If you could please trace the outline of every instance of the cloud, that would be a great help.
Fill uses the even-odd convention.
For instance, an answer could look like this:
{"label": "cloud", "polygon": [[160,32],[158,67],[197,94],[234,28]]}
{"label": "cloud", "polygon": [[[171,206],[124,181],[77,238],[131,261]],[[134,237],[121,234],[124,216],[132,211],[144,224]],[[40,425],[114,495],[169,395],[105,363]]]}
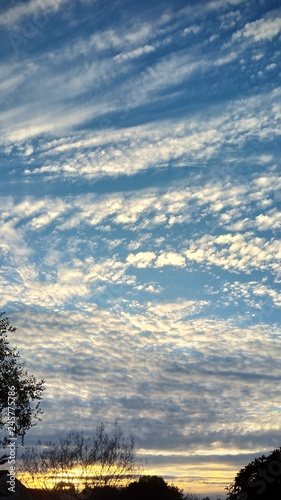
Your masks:
{"label": "cloud", "polygon": [[125,272],[127,265],[113,257],[114,258],[104,259],[96,263],[90,257],[87,262],[86,282],[95,282],[99,281],[107,283],[115,283],[115,284],[127,282],[130,284],[135,284],[135,277],[126,275]]}
{"label": "cloud", "polygon": [[220,16],[220,21],[221,21],[220,25],[220,29],[222,29],[226,30],[234,28],[234,27],[241,18],[242,16],[240,11],[238,10],[235,11],[233,10],[229,12]]}
{"label": "cloud", "polygon": [[152,262],[156,258],[156,254],[153,252],[140,252],[136,254],[129,254],[127,258],[127,262],[131,265],[141,268],[150,267],[150,266]]}
{"label": "cloud", "polygon": [[[237,311],[241,314],[243,311],[242,301],[244,301],[244,311],[248,316],[248,320],[253,320],[256,316],[260,322],[268,321],[272,316],[276,307],[281,307],[280,293],[274,287],[265,283],[265,280],[261,283],[257,281],[251,281],[244,283],[236,280],[232,282],[224,282],[222,286],[223,298],[220,300],[224,300],[228,305],[234,302],[237,307]],[[249,318],[249,308],[252,308],[252,318]]]}
{"label": "cloud", "polygon": [[[159,17],[155,30],[151,23],[138,20],[130,30],[105,30],[85,38],[80,38],[55,50],[50,50],[43,54],[35,61],[18,62],[13,64],[8,73],[4,70],[2,84],[7,92],[11,92],[11,81],[17,96],[16,103],[12,109],[2,112],[0,119],[4,131],[2,140],[13,143],[26,140],[46,133],[63,135],[73,127],[81,126],[91,120],[99,120],[100,125],[106,120],[114,127],[116,119],[111,114],[120,113],[120,124],[128,119],[133,109],[146,106],[157,98],[159,103],[165,101],[165,93],[170,87],[178,86],[181,94],[180,86],[199,71],[207,75],[214,67],[229,64],[237,58],[239,53],[233,50],[229,53],[223,51],[211,58],[198,60],[197,51],[170,53],[159,54],[154,63],[146,66],[139,73],[130,61],[145,52],[156,49],[163,41],[163,36],[170,35],[170,28],[171,15],[166,14]],[[205,127],[206,121],[204,116],[201,128],[193,135],[189,132],[182,136],[182,132],[171,140],[167,137],[162,137],[163,146],[154,141],[155,159],[160,153],[160,163],[172,161],[179,164],[188,162],[205,161],[217,154],[225,135],[233,134],[231,142],[235,143],[238,121],[231,127],[224,127],[223,133],[215,126]],[[138,157],[137,166],[128,168],[135,163],[124,147],[120,157],[113,150],[109,156],[106,148],[106,156],[97,155],[77,155],[76,161],[63,162],[60,166],[52,161],[33,169],[35,173],[62,174],[66,176],[83,175],[95,177],[98,171],[104,175],[117,175],[124,171],[141,170],[151,165],[145,157],[143,161]],[[244,121],[244,136],[247,128],[249,133],[262,128],[266,134],[266,122],[270,122],[270,117],[263,116],[255,122],[251,122],[251,117]],[[101,43],[109,44],[104,48],[114,47],[115,52],[107,53],[102,60],[92,59],[92,50],[102,50]],[[92,137],[92,145],[99,143],[105,144],[109,130],[100,141]],[[23,8],[37,8],[38,2],[30,2],[19,7]],[[71,144],[59,144],[57,152],[69,149]],[[244,115],[246,103],[237,103]],[[166,128],[170,132],[174,124],[167,121]],[[172,20],[179,30],[177,15]],[[120,137],[128,132],[126,128],[120,131]],[[77,148],[80,141],[73,141],[73,148]],[[81,146],[88,141],[88,148],[91,142],[87,139],[81,142]],[[257,111],[256,100],[253,107],[253,114]],[[217,132],[217,143],[211,132]],[[72,65],[64,64],[71,59]],[[194,29],[193,24],[185,29]],[[135,133],[140,132],[140,128],[135,128]],[[124,168],[120,168],[120,163],[124,163]],[[139,156],[137,150],[134,159]],[[27,168],[26,173],[33,171]],[[103,135],[96,131],[97,136]],[[158,136],[157,129],[154,137]]]}
{"label": "cloud", "polygon": [[149,45],[145,45],[144,47],[140,47],[127,53],[119,54],[116,56],[115,57],[116,60],[123,60],[135,58],[140,57],[143,55],[148,54],[154,51],[155,49],[153,46]]}
{"label": "cloud", "polygon": [[[154,32],[151,24],[144,21],[137,21],[127,30],[123,30],[111,28],[99,33],[91,35],[89,42],[91,47],[95,47],[99,51],[109,50],[107,49],[112,48],[118,51],[116,59],[125,59],[133,57],[139,57],[140,53],[138,51],[146,51],[145,46],[150,51],[149,45],[144,44],[153,37],[155,37],[155,30]],[[162,24],[164,16],[162,16],[156,23],[155,28],[157,37],[157,31]],[[136,47],[135,49],[127,52],[125,49],[127,47]],[[143,47],[139,47],[140,43]]]}
{"label": "cloud", "polygon": [[[277,278],[280,274],[279,257],[279,242],[276,236],[280,223],[279,211],[272,207],[275,194],[279,192],[280,178],[269,168],[269,172],[254,176],[246,186],[238,176],[233,183],[202,181],[202,173],[193,180],[187,178],[186,187],[171,185],[166,189],[154,189],[115,193],[100,196],[92,194],[62,197],[26,197],[17,202],[11,198],[2,198],[2,249],[3,261],[8,268],[16,261],[19,274],[29,258],[36,266],[39,276],[28,281],[28,285],[15,291],[15,298],[22,294],[22,300],[37,303],[42,292],[42,303],[53,303],[57,300],[61,305],[77,292],[79,296],[86,296],[93,292],[95,283],[99,287],[106,283],[140,287],[139,290],[149,290],[149,284],[136,281],[135,271],[140,268],[163,269],[168,266],[183,268],[191,272],[197,267],[214,266],[232,272],[250,274],[258,270],[268,271]],[[196,220],[201,220],[202,227],[196,238],[179,239],[171,236],[170,231],[181,225],[184,235]],[[125,229],[131,231],[129,239],[116,238],[111,242],[106,229],[115,230]],[[80,276],[72,290],[64,290],[64,280],[75,275]],[[79,232],[76,238],[69,237],[68,231],[75,229]],[[152,231],[157,227],[160,232],[158,238],[153,237]],[[95,228],[95,236],[87,237],[91,228]],[[271,236],[254,234],[258,229],[259,233],[269,232]],[[48,265],[50,276],[42,269]],[[86,258],[87,251],[91,251],[92,258]],[[4,283],[8,274],[5,270]],[[105,246],[105,250],[101,250],[101,244]],[[262,204],[264,212],[260,212]]]}
{"label": "cloud", "polygon": [[[280,206],[281,179],[279,174],[280,104],[281,90],[277,83],[279,11],[272,11],[256,21],[244,0],[218,0],[180,7],[164,2],[152,9],[136,5],[117,14],[120,6],[89,1],[76,2],[17,2],[2,12],[2,24],[8,32],[4,42],[4,60],[0,67],[3,108],[0,116],[2,155],[2,193],[0,199],[1,253],[0,286],[1,302],[18,329],[12,339],[31,373],[46,379],[44,424],[31,429],[27,439],[60,437],[66,428],[89,431],[101,420],[110,425],[117,416],[123,428],[135,435],[138,451],[149,458],[151,472],[177,478],[185,489],[187,481],[210,486],[214,480],[224,486],[225,479],[214,478],[214,470],[231,481],[240,464],[276,443],[280,435],[280,335]],[[11,55],[11,36],[22,37],[18,51]],[[30,25],[37,39],[26,37]],[[260,5],[260,18],[267,7]]]}
{"label": "cloud", "polygon": [[280,276],[281,268],[277,263],[280,257],[279,241],[272,239],[268,241],[264,238],[254,237],[249,233],[233,235],[229,233],[216,237],[206,235],[196,241],[192,241],[189,247],[185,252],[186,258],[191,261],[202,262],[207,262],[225,269],[235,270],[250,273],[252,269],[257,269],[264,270],[270,268],[275,275]]}
{"label": "cloud", "polygon": [[277,66],[275,63],[270,63],[272,64],[267,65],[265,69],[268,71],[275,69]]}
{"label": "cloud", "polygon": [[23,232],[15,229],[14,225],[11,220],[1,224],[1,236],[0,249],[2,256],[6,257],[9,261],[15,264],[23,261],[23,263],[32,252],[28,247],[24,240]]}
{"label": "cloud", "polygon": [[236,59],[239,55],[239,53],[233,51],[226,55],[219,58],[215,61],[215,65],[218,66],[219,66],[230,63]]}
{"label": "cloud", "polygon": [[243,29],[238,31],[233,35],[233,40],[238,39],[242,37],[247,38],[252,38],[255,42],[259,42],[265,40],[271,40],[281,32],[281,17],[277,17],[273,19],[260,19],[253,22],[247,23]]}
{"label": "cloud", "polygon": [[280,229],[281,227],[281,213],[276,210],[277,209],[273,209],[269,211],[267,215],[261,214],[258,215],[255,220],[256,222],[257,227],[259,231],[276,230]]}
{"label": "cloud", "polygon": [[[158,301],[144,304],[140,312],[127,311],[125,304],[117,311],[100,308],[93,304],[92,311],[80,307],[80,311],[61,311],[54,314],[38,312],[32,317],[24,312],[15,318],[20,329],[19,343],[21,351],[31,368],[38,370],[38,363],[40,359],[40,376],[46,376],[47,380],[45,427],[52,429],[51,421],[56,412],[56,434],[62,433],[66,420],[71,429],[73,413],[70,409],[74,406],[76,418],[81,417],[80,424],[86,432],[90,430],[93,413],[97,422],[106,416],[106,423],[116,416],[134,432],[144,455],[157,462],[157,455],[173,451],[195,456],[204,450],[206,460],[215,453],[230,454],[229,461],[238,459],[233,456],[242,451],[250,453],[258,447],[265,447],[276,438],[276,424],[274,408],[278,411],[279,400],[276,385],[279,375],[278,355],[276,342],[271,333],[280,336],[280,329],[274,326],[270,333],[267,323],[240,329],[230,320],[190,319],[205,304],[195,301],[179,301],[170,303]],[[64,393],[58,398],[57,386],[63,380]],[[64,408],[66,416],[59,412],[60,407]],[[270,375],[267,370],[269,361],[271,365]],[[272,411],[266,412],[270,405]]]}
{"label": "cloud", "polygon": [[[209,161],[218,157],[222,148],[227,148],[228,153],[224,160],[226,165],[231,163],[236,156],[235,149],[238,140],[241,148],[247,149],[247,144],[254,137],[264,140],[279,136],[278,127],[273,125],[279,121],[280,110],[276,104],[279,92],[275,91],[270,94],[262,97],[267,101],[268,109],[266,113],[260,108],[259,100],[252,98],[237,101],[223,114],[218,109],[218,115],[207,122],[205,118],[192,122],[186,119],[177,120],[177,124],[172,120],[162,120],[161,125],[156,121],[152,123],[131,128],[111,129],[89,133],[71,134],[67,137],[59,140],[42,141],[39,148],[34,149],[33,158],[37,158],[36,164],[28,164],[25,169],[25,175],[42,175],[46,177],[82,177],[97,179],[104,177],[110,177],[115,178],[120,175],[132,176],[140,172],[155,168],[159,169],[166,168],[172,163],[175,169],[189,165],[201,168]],[[12,132],[14,139],[25,138],[37,131],[34,125],[30,128],[24,128],[22,137],[20,130]],[[62,125],[68,120],[68,124],[75,123],[76,111],[71,119],[71,115],[64,115]],[[269,156],[260,155],[260,162],[271,161]],[[257,162],[257,154],[253,150],[252,156]],[[86,114],[91,115],[91,107],[88,106]]]}
{"label": "cloud", "polygon": [[[29,17],[32,16],[32,19],[36,26],[41,27],[43,21],[44,24],[46,17],[44,16],[54,16],[63,5],[67,3],[68,0],[47,0],[43,3],[39,0],[30,0],[24,3],[20,3],[11,7],[3,13],[1,13],[0,21],[0,25],[5,26],[9,28],[13,28],[27,16]],[[44,17],[42,19],[42,13]]]}
{"label": "cloud", "polygon": [[174,252],[162,252],[158,258],[157,257],[156,267],[171,266],[176,266],[181,267],[185,266],[185,259],[183,255],[178,254]]}
{"label": "cloud", "polygon": [[179,300],[171,302],[148,303],[148,313],[152,314],[158,317],[163,319],[167,319],[173,323],[182,320],[191,315],[196,314],[208,305],[207,301],[192,300],[188,301],[183,299]]}
{"label": "cloud", "polygon": [[241,4],[245,0],[212,0],[207,3],[206,8],[209,10],[213,10],[226,9],[230,7],[236,6]]}

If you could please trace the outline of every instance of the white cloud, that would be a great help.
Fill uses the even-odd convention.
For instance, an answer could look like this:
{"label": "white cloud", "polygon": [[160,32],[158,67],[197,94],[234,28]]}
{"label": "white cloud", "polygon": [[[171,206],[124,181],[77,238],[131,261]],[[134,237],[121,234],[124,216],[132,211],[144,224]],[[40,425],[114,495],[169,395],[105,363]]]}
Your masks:
{"label": "white cloud", "polygon": [[[77,153],[67,162],[63,162],[60,166],[56,161],[35,169],[31,172],[34,174],[54,174],[59,173],[65,176],[85,176],[89,177],[114,176],[122,174],[132,175],[137,172],[144,170],[158,164],[160,168],[167,165],[172,160],[180,165],[188,159],[194,163],[197,159],[204,160],[211,156],[220,145],[219,141],[222,136],[218,130],[208,130],[196,133],[192,133],[182,137],[176,135],[173,137],[168,137],[168,131],[165,130],[161,138],[159,138],[159,132],[151,127],[138,127],[130,133],[126,130],[114,133],[116,142],[109,150],[98,150],[94,152]],[[31,173],[30,169],[26,169],[27,174]],[[83,145],[83,141],[81,141],[81,148]]]}
{"label": "white cloud", "polygon": [[[236,280],[232,282],[224,283],[222,287],[224,298],[220,299],[227,301],[228,304],[235,302],[239,314],[245,313],[249,319],[250,310],[255,311],[252,314],[251,321],[254,318],[258,318],[259,322],[265,323],[270,319],[276,308],[281,307],[281,297],[279,292],[264,282],[252,281],[244,283]],[[246,303],[244,309],[241,305],[241,300]]]}
{"label": "white cloud", "polygon": [[47,207],[43,208],[44,212],[44,213],[36,217],[33,217],[30,223],[30,226],[35,229],[38,229],[43,227],[49,224],[53,221],[57,219],[63,214],[64,214],[67,208],[67,205],[61,200],[59,200],[55,201],[55,199],[52,207]]}
{"label": "white cloud", "polygon": [[111,283],[115,285],[122,284],[132,285],[134,286],[136,282],[136,277],[131,274],[126,274],[126,271],[129,265],[116,259],[118,258],[114,256],[109,258],[100,259],[96,261],[90,257],[85,260],[86,265],[84,269],[84,277],[83,281],[88,284],[95,285],[98,283],[107,285]]}
{"label": "white cloud", "polygon": [[185,266],[185,261],[186,263],[184,256],[175,252],[162,252],[157,259],[156,263],[156,267],[171,266],[176,266],[181,267]]}
{"label": "white cloud", "polygon": [[262,214],[258,215],[255,219],[256,225],[259,231],[276,230],[280,229],[281,227],[281,212],[277,212],[276,210],[270,210],[267,215]]}
{"label": "white cloud", "polygon": [[0,251],[2,256],[15,265],[20,262],[25,262],[32,252],[32,251],[24,241],[24,235],[22,230],[15,229],[13,221],[1,222],[1,232]]}
{"label": "white cloud", "polygon": [[55,281],[51,275],[47,280],[40,280],[37,270],[34,265],[22,266],[19,265],[17,271],[17,281],[10,283],[8,277],[5,281],[5,276],[1,277],[0,284],[0,288],[3,306],[5,306],[11,302],[15,304],[23,304],[28,307],[53,308],[59,308],[75,297],[77,298],[89,296],[89,288],[78,278],[79,273],[63,270],[58,272],[58,275]]}
{"label": "white cloud", "polygon": [[183,31],[184,35],[187,35],[191,33],[196,34],[200,31],[201,27],[197,25],[194,25],[186,27]]}
{"label": "white cloud", "polygon": [[[120,32],[120,30],[111,28],[101,33],[95,34],[91,36],[90,41],[90,45],[95,47],[99,50],[105,50],[110,47],[119,50],[123,50],[127,46],[131,47],[137,45],[142,44],[151,37],[153,28],[151,24],[145,22],[133,24],[131,30]],[[160,24],[162,20],[160,19],[155,27]],[[137,48],[134,50],[138,50]]]}
{"label": "white cloud", "polygon": [[[120,266],[115,278],[123,280],[126,266],[133,264],[137,267],[162,267],[166,265],[186,266],[185,257],[191,262],[219,265],[226,269],[249,272],[253,269],[263,268],[273,270],[274,274],[278,274],[278,241],[274,236],[280,227],[280,213],[272,207],[274,195],[280,191],[281,179],[273,172],[254,177],[246,186],[238,177],[234,183],[206,181],[202,184],[192,183],[184,187],[170,186],[169,191],[155,189],[113,194],[104,196],[88,195],[59,198],[46,197],[39,200],[33,197],[26,197],[19,203],[15,203],[12,198],[3,198],[2,203],[3,234],[2,247],[7,263],[12,255],[24,258],[34,252],[32,240],[35,234],[45,230],[50,225],[57,235],[55,241],[60,239],[68,229],[95,227],[101,231],[101,224],[109,227],[125,227],[136,232],[136,239],[128,242],[122,238],[118,238],[106,244],[110,255],[118,245],[125,255],[114,263],[110,260],[100,267],[100,262],[92,263],[87,272],[90,279],[113,280],[111,273],[116,266]],[[214,228],[221,228],[221,236],[209,234],[181,244],[171,240],[172,247],[166,247],[165,238],[154,238],[146,229],[160,227],[165,231],[176,223],[191,224],[193,220],[206,220],[210,218]],[[46,262],[54,262],[54,258],[61,259],[61,253],[52,247],[45,257]],[[255,237],[252,231],[256,230],[263,231],[270,231],[271,235],[269,239]],[[69,241],[69,251],[74,258],[76,242],[72,248]],[[139,236],[139,231],[145,229],[145,235]],[[106,273],[106,266],[112,271]]]}
{"label": "white cloud", "polygon": [[249,38],[253,38],[257,42],[265,40],[271,40],[277,35],[281,32],[281,17],[277,17],[274,19],[260,19],[251,23],[247,23],[243,29],[238,31],[233,35],[233,39],[237,39],[242,37]]}
{"label": "white cloud", "polygon": [[221,20],[220,27],[222,29],[231,29],[236,25],[237,21],[241,19],[241,12],[238,10],[235,11],[233,10],[221,16],[220,17],[220,22]]}
{"label": "white cloud", "polygon": [[[25,16],[32,16],[32,20],[34,24],[34,28],[42,28],[42,21],[44,26],[46,22],[46,16],[54,16],[58,11],[62,7],[70,0],[44,0],[44,3],[40,0],[30,0],[24,3],[15,4],[7,10],[1,14],[0,21],[0,25],[6,26],[11,29],[15,27]],[[46,15],[42,18],[43,13]]]}
{"label": "white cloud", "polygon": [[140,268],[150,267],[155,259],[157,255],[153,252],[140,252],[136,254],[129,254],[127,258],[128,265],[132,265],[137,267]]}
{"label": "white cloud", "polygon": [[263,53],[259,53],[252,56],[252,58],[253,60],[258,61],[264,57],[266,55]]}
{"label": "white cloud", "polygon": [[217,60],[216,58],[215,64],[216,66],[220,66],[226,64],[227,64],[233,61],[238,57],[239,53],[233,51],[226,55],[218,58]]}
{"label": "white cloud", "polygon": [[191,315],[196,314],[209,304],[207,301],[198,301],[192,300],[188,301],[183,299],[172,302],[148,303],[148,313],[153,315],[158,316],[163,319],[168,319],[172,322],[182,321],[187,317]]}
{"label": "white cloud", "polygon": [[[126,128],[110,129],[93,133],[84,133],[74,134],[59,140],[41,142],[40,149],[33,151],[33,157],[39,155],[41,166],[32,169],[30,165],[25,170],[26,175],[39,174],[51,176],[100,178],[106,176],[116,177],[121,174],[132,175],[150,168],[160,169],[172,163],[174,167],[180,167],[187,164],[197,166],[217,156],[224,146],[235,148],[238,140],[241,148],[253,136],[262,139],[270,138],[279,135],[278,123],[280,111],[276,103],[278,93],[275,91],[268,95],[262,97],[267,104],[267,111],[259,108],[260,102],[255,97],[235,102],[221,115],[221,108],[213,119],[192,121],[183,119],[177,121],[177,125],[173,120],[162,120],[160,125],[158,121],[147,125],[137,126],[130,129]],[[23,128],[24,137],[37,132],[33,125],[31,129]],[[75,112],[72,122],[69,115],[65,115],[63,122],[75,123]],[[259,161],[270,161],[270,157],[259,155]],[[19,138],[19,131],[12,133],[14,139]],[[225,162],[230,162],[231,158],[225,157]],[[88,109],[86,113],[90,116],[92,110]],[[253,150],[253,158],[257,161],[256,155]]]}
{"label": "white cloud", "polygon": [[258,238],[249,233],[243,234],[227,234],[216,237],[207,234],[198,240],[193,240],[190,244],[189,248],[185,251],[185,255],[188,260],[201,263],[203,262],[218,266],[225,269],[241,271],[249,273],[254,269],[264,270],[270,268],[275,275],[280,276],[281,272],[281,267],[279,261],[281,254],[279,246],[280,242],[272,238],[268,241],[264,238]]}
{"label": "white cloud", "polygon": [[32,155],[32,154],[34,150],[33,146],[31,145],[27,145],[24,153],[25,156],[29,156]]}
{"label": "white cloud", "polygon": [[277,66],[277,64],[276,63],[272,63],[268,65],[264,68],[268,71],[275,69]]}
{"label": "white cloud", "polygon": [[114,57],[114,59],[119,60],[123,60],[137,58],[145,54],[148,54],[154,51],[155,49],[153,46],[149,45],[145,45],[144,47],[140,47],[136,49],[126,53],[121,53]]}
{"label": "white cloud", "polygon": [[[20,142],[47,133],[61,135],[71,128],[82,124],[93,118],[100,117],[101,124],[104,115],[115,112],[129,115],[134,108],[163,99],[162,92],[171,86],[180,84],[198,71],[207,72],[211,67],[231,63],[239,54],[232,50],[228,53],[220,53],[211,58],[198,60],[197,53],[174,53],[158,58],[154,64],[149,66],[136,76],[129,62],[114,59],[114,54],[98,61],[91,59],[85,67],[85,61],[80,57],[90,57],[91,50],[96,46],[97,40],[79,40],[73,42],[73,50],[67,46],[56,52],[46,52],[38,62],[13,64],[9,70],[4,68],[2,84],[6,89],[10,89],[10,82],[14,82],[13,91],[18,94],[20,103],[8,111],[3,111],[0,116],[0,123],[3,127],[2,142]],[[204,116],[201,124],[197,122],[196,133],[192,138],[191,127],[188,136],[177,135],[170,141],[167,133],[162,146],[155,147],[155,157],[160,149],[162,162],[173,161],[185,161],[207,160],[216,153],[223,140],[222,132],[235,136],[238,131],[225,124],[224,131],[218,127],[230,117],[228,112],[224,118],[220,109],[221,120],[216,120],[208,127]],[[107,39],[106,31],[96,35],[107,44],[112,38],[120,53],[115,55],[120,59],[125,58],[130,54],[134,57],[157,46],[157,37],[151,24],[141,23],[133,26],[132,31],[125,31],[120,34],[113,32]],[[116,175],[123,172],[119,164],[125,159],[112,153],[104,158],[80,157],[79,165],[74,165],[72,161],[59,166],[50,162],[35,169],[36,173],[57,173],[61,171],[64,175],[96,175],[95,169],[106,175]],[[258,133],[262,128],[264,134],[269,126],[271,116],[257,116],[257,99],[249,106],[251,100],[243,103],[236,102],[232,113],[239,106],[240,113],[245,114],[245,109],[252,108],[252,121],[255,116],[258,121],[253,123],[250,118],[241,117],[240,126],[245,119],[245,126],[252,132]],[[109,129],[105,132],[97,132],[98,140],[93,137],[88,139],[88,146],[105,145]],[[67,151],[71,147],[78,150],[80,140],[57,144],[57,152]],[[158,22],[159,37],[163,30],[168,33],[170,29],[164,16]],[[86,106],[84,97],[90,90],[93,94]],[[73,58],[71,66],[64,64],[71,53]],[[213,130],[217,131],[217,143],[210,135]],[[174,125],[167,121],[166,128],[170,132]],[[237,137],[230,138],[231,142],[237,141]],[[124,169],[131,171],[126,162]],[[123,129],[125,136],[129,129]],[[82,139],[81,146],[87,141]],[[178,148],[179,154],[175,154]]]}
{"label": "white cloud", "polygon": [[208,2],[206,8],[212,10],[218,10],[224,8],[226,9],[227,8],[231,7],[236,6],[244,2],[244,0],[212,0]]}

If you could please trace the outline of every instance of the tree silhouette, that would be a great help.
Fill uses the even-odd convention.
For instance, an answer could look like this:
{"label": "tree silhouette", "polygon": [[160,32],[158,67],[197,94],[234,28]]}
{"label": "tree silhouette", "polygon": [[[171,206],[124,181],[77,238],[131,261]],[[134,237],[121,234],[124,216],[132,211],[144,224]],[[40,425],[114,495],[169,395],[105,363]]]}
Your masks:
{"label": "tree silhouette", "polygon": [[142,499],[151,500],[184,500],[183,493],[177,487],[167,484],[165,480],[161,477],[157,476],[141,476],[138,481],[133,482],[127,486],[122,497],[126,500],[144,500]]}
{"label": "tree silhouette", "polygon": [[[95,434],[86,438],[82,432],[69,432],[65,437],[61,437],[58,442],[48,442],[43,445],[40,441],[36,446],[26,449],[21,458],[21,471],[28,475],[33,482],[38,484],[38,478],[41,478],[42,487],[49,489],[53,486],[58,487],[58,483],[62,481],[69,483],[74,483],[73,479],[75,476],[75,487],[77,492],[86,487],[98,485],[106,486],[123,484],[136,477],[140,466],[135,457],[134,439],[131,435],[128,443],[125,439],[124,434],[117,421],[115,420],[113,436],[108,434],[103,423],[97,426]],[[55,484],[50,484],[50,477]]]}
{"label": "tree silhouette", "polygon": [[234,482],[227,488],[228,492],[227,500],[280,500],[281,496],[281,446],[279,449],[275,449],[267,456],[262,456],[249,463],[246,467],[242,468],[236,476]]}
{"label": "tree silhouette", "polygon": [[[20,437],[23,444],[26,431],[35,425],[35,420],[41,420],[40,416],[43,412],[40,408],[41,397],[44,381],[37,382],[34,376],[30,376],[25,369],[24,364],[19,361],[19,353],[17,349],[9,347],[8,334],[13,334],[17,329],[10,324],[9,318],[2,312],[0,315],[0,433],[0,445],[5,447],[13,438]],[[4,435],[4,427],[8,429]]]}

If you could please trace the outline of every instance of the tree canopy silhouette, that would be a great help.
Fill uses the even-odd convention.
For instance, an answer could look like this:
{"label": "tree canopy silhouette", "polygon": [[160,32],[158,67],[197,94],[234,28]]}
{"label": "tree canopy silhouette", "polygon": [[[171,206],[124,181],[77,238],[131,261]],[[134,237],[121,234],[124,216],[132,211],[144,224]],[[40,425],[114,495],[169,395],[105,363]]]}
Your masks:
{"label": "tree canopy silhouette", "polygon": [[137,500],[144,500],[142,499],[151,500],[159,499],[164,500],[184,500],[183,494],[176,486],[168,485],[165,480],[161,477],[157,476],[141,476],[138,481],[133,482],[126,487],[124,498],[128,500],[132,499]]}
{"label": "tree canopy silhouette", "polygon": [[[28,374],[23,363],[19,361],[19,353],[17,349],[9,346],[8,334],[13,334],[17,329],[10,324],[9,319],[3,311],[0,315],[0,446],[6,446],[12,438],[20,437],[23,444],[26,431],[34,425],[36,420],[41,420],[40,415],[43,413],[40,407],[44,385],[44,380],[38,382],[34,376]],[[6,432],[3,431],[6,426]]]}
{"label": "tree canopy silhouette", "polygon": [[236,476],[234,482],[227,488],[228,492],[227,500],[280,500],[281,496],[281,446],[279,449],[275,449],[267,456],[262,456],[249,463],[248,465],[240,470]]}

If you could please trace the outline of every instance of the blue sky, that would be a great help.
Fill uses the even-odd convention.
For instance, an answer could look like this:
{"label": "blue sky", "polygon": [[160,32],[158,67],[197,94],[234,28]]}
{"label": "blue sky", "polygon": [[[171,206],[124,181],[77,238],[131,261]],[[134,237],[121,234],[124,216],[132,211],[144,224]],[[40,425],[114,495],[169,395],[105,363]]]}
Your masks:
{"label": "blue sky", "polygon": [[1,57],[0,69],[1,111],[0,195],[1,211],[0,275],[1,307],[18,327],[15,341],[31,372],[46,379],[43,422],[30,432],[26,443],[59,435],[68,429],[90,429],[102,420],[109,423],[117,417],[125,430],[135,435],[139,453],[148,458],[149,469],[189,489],[210,494],[222,492],[238,470],[257,454],[280,446],[280,256],[281,195],[280,162],[281,75],[280,71],[281,11],[279,2],[270,0],[151,1],[33,0],[0,2]]}

